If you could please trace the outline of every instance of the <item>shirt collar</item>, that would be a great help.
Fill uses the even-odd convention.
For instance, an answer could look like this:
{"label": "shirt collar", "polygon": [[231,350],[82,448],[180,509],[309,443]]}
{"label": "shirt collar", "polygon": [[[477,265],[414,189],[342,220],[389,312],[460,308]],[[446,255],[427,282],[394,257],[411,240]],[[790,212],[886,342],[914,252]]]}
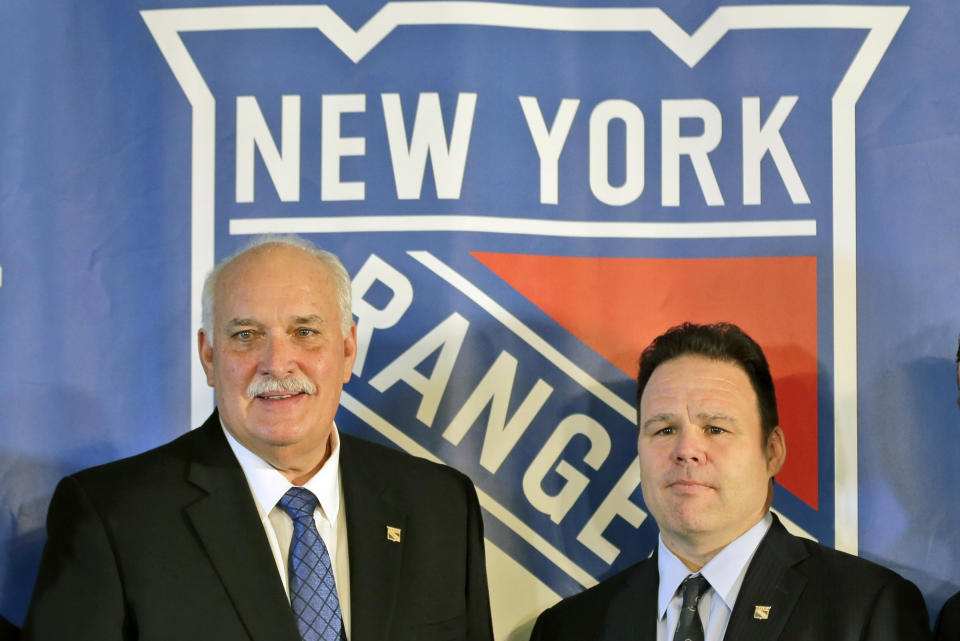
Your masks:
{"label": "shirt collar", "polygon": [[[293,486],[285,476],[257,455],[238,442],[223,425],[221,420],[221,426],[228,443],[241,466],[254,497],[263,520],[286,492]],[[340,440],[338,430],[334,423],[331,432],[332,449],[328,458],[317,472],[303,486],[314,494],[318,499],[322,515],[331,523],[335,524],[340,506],[340,490],[339,467]]]}
{"label": "shirt collar", "polygon": [[[720,550],[699,572],[705,577],[715,592],[731,611],[741,586],[748,566],[756,550],[772,523],[772,517],[769,512],[756,524],[739,537]],[[692,572],[663,543],[662,534],[659,538],[658,557],[659,585],[658,590],[658,620],[664,617],[669,604],[682,582]]]}

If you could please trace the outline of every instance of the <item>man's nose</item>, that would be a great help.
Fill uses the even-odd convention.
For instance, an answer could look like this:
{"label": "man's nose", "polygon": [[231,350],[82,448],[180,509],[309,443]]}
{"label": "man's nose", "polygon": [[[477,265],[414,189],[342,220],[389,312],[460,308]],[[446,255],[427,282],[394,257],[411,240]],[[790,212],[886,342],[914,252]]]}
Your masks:
{"label": "man's nose", "polygon": [[268,374],[277,377],[283,377],[293,373],[295,366],[294,349],[287,337],[281,334],[270,334],[265,342],[260,365],[261,373]]}
{"label": "man's nose", "polygon": [[700,463],[705,461],[704,436],[700,430],[695,426],[691,425],[685,425],[680,427],[673,451],[674,460],[679,463],[693,462]]}

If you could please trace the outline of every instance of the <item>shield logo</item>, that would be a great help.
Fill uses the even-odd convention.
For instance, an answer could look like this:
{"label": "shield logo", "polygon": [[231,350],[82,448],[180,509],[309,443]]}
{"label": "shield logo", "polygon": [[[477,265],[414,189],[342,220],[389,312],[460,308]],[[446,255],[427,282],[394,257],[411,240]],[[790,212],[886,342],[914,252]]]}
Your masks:
{"label": "shield logo", "polygon": [[[256,233],[301,233],[341,256],[352,276],[359,348],[353,379],[342,395],[341,428],[459,468],[472,477],[483,507],[496,621],[507,628],[529,618],[545,604],[589,586],[649,554],[657,538],[637,487],[634,382],[638,354],[653,336],[682,321],[733,321],[759,340],[770,360],[790,451],[773,506],[793,528],[841,549],[856,552],[856,208],[855,105],[907,13],[904,7],[799,5],[721,7],[695,26],[677,24],[658,7],[570,7],[442,2],[390,2],[368,17],[359,3],[346,18],[325,5],[148,10],[141,14],[189,104],[193,323],[200,326],[199,282],[214,263]],[[214,402],[198,364],[191,383],[194,423],[205,417]],[[537,595],[523,604],[508,603],[511,585]],[[400,530],[387,526],[387,540],[400,541]],[[769,616],[769,606],[756,606],[755,619]]]}

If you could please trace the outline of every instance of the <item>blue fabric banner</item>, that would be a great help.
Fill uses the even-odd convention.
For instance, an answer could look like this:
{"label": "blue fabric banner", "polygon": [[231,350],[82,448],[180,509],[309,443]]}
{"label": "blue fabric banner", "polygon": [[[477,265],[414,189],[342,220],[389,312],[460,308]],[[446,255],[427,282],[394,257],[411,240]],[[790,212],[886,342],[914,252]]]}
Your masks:
{"label": "blue fabric banner", "polygon": [[340,255],[352,277],[360,352],[337,419],[341,429],[463,470],[477,486],[484,515],[494,623],[499,640],[528,628],[539,610],[649,555],[657,530],[639,495],[633,379],[640,350],[660,331],[685,320],[737,322],[765,347],[775,377],[789,457],[777,484],[774,508],[794,531],[893,568],[921,586],[932,614],[960,585],[960,484],[956,354],[960,178],[958,48],[960,9],[947,0],[900,5],[879,2],[721,5],[699,2],[534,3],[358,1],[286,5],[42,0],[8,7],[0,31],[0,327],[0,382],[0,615],[22,622],[43,544],[46,506],[57,479],[70,472],[155,447],[203,421],[214,406],[195,351],[201,281],[214,263],[261,233],[297,233]]}

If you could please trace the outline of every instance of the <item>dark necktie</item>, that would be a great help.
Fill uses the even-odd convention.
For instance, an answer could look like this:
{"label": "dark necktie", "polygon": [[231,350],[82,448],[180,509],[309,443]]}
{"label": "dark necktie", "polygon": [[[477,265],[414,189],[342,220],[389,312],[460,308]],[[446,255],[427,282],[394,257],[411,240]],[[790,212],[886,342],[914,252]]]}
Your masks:
{"label": "dark necktie", "polygon": [[294,531],[289,550],[289,574],[291,605],[303,641],[341,641],[346,639],[330,556],[315,524],[314,515],[319,500],[308,490],[301,487],[292,487],[280,500],[277,505],[293,519]]}
{"label": "dark necktie", "polygon": [[704,632],[698,609],[699,600],[710,586],[707,580],[701,574],[687,577],[680,586],[682,590],[682,603],[680,615],[675,635],[673,641],[704,641]]}

